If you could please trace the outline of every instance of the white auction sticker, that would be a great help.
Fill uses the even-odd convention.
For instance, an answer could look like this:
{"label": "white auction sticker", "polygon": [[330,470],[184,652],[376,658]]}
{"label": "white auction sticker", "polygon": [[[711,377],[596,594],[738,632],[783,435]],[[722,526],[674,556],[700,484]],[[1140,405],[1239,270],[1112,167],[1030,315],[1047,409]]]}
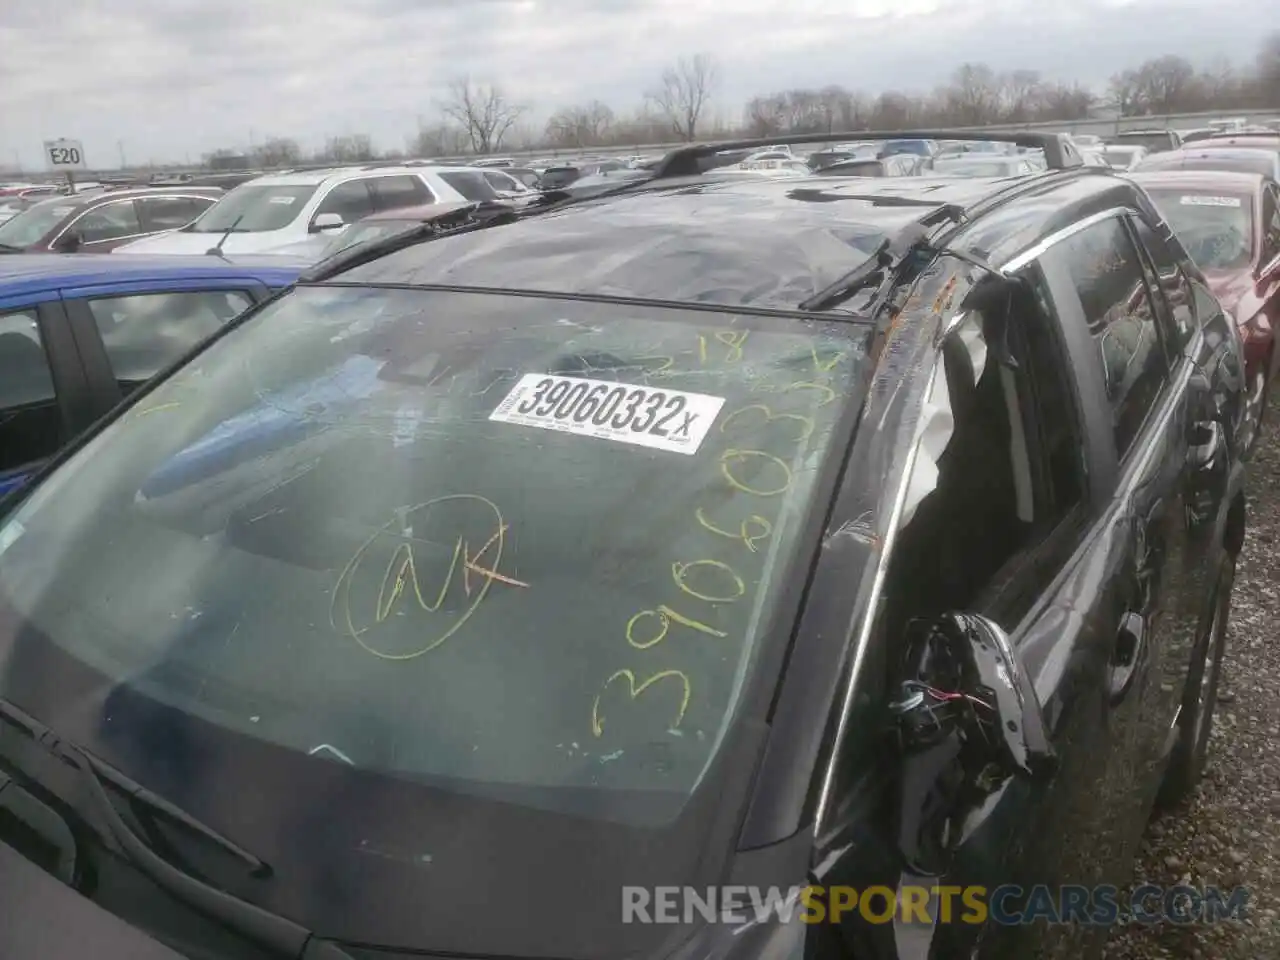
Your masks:
{"label": "white auction sticker", "polygon": [[530,374],[523,376],[490,416],[490,420],[615,441],[691,455],[697,451],[725,401],[723,397],[568,376]]}
{"label": "white auction sticker", "polygon": [[1242,206],[1242,199],[1237,197],[1213,196],[1195,196],[1185,195],[1180,198],[1181,205],[1195,205],[1229,207],[1238,208]]}

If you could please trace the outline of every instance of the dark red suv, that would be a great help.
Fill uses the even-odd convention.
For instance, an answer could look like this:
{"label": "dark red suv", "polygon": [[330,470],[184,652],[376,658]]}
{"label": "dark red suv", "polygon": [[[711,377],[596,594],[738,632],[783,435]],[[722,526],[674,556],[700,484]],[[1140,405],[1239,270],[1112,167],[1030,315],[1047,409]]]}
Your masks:
{"label": "dark red suv", "polygon": [[211,187],[172,187],[129,190],[101,191],[46,199],[32,205],[0,225],[0,252],[106,252],[123,243],[149,235],[179,228],[191,222],[223,195],[222,189]]}

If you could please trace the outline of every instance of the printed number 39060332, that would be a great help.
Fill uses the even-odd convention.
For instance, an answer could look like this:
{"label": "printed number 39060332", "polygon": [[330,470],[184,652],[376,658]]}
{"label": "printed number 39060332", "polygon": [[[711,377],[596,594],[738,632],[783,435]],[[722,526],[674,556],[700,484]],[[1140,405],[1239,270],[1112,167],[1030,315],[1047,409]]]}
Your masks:
{"label": "printed number 39060332", "polygon": [[666,437],[673,426],[679,428],[678,416],[685,410],[687,402],[685,396],[668,394],[659,390],[600,384],[590,386],[585,383],[547,378],[537,383],[533,395],[516,407],[520,414],[584,423],[589,421],[596,426],[609,426],[616,430],[630,428],[634,433],[652,432],[655,436]]}

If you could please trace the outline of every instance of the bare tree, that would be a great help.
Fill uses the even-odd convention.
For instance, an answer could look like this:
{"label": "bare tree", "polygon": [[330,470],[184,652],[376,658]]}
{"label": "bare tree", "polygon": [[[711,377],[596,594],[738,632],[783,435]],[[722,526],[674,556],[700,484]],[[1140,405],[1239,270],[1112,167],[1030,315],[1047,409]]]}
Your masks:
{"label": "bare tree", "polygon": [[412,156],[420,158],[451,157],[464,153],[470,149],[470,140],[466,131],[457,124],[440,122],[429,126],[421,126],[414,136],[409,139],[408,151]]}
{"label": "bare tree", "polygon": [[1167,55],[1142,63],[1135,72],[1138,98],[1149,113],[1166,114],[1199,106],[1199,92],[1197,88],[1195,67],[1185,58],[1174,55]]}
{"label": "bare tree", "polygon": [[709,54],[700,53],[690,57],[682,57],[672,66],[664,70],[659,85],[647,95],[659,113],[666,118],[677,136],[686,141],[692,141],[696,135],[699,122],[718,84],[719,72],[716,62]]}
{"label": "bare tree", "polygon": [[260,145],[254,148],[250,155],[254,165],[261,168],[272,168],[296,165],[301,159],[302,151],[297,141],[290,138],[278,137],[269,137]]}
{"label": "bare tree", "polygon": [[992,122],[999,118],[1000,98],[999,80],[989,66],[977,63],[964,63],[955,72],[947,96],[949,107],[958,123],[976,126]]}
{"label": "bare tree", "polygon": [[1257,58],[1256,79],[1258,90],[1258,106],[1274,107],[1280,99],[1280,30],[1273,30],[1264,40]]}
{"label": "bare tree", "polygon": [[583,105],[563,108],[551,116],[546,125],[546,136],[554,145],[579,147],[602,144],[614,119],[613,110],[601,101],[595,100]]}
{"label": "bare tree", "polygon": [[1108,96],[1111,103],[1121,116],[1131,116],[1143,112],[1145,106],[1142,101],[1140,89],[1140,80],[1136,71],[1132,70],[1126,70],[1111,76],[1108,87]]}
{"label": "bare tree", "polygon": [[1043,92],[1043,86],[1038,72],[1019,68],[999,77],[999,99],[1003,119],[1010,122],[1023,122],[1031,120],[1038,110]]}
{"label": "bare tree", "polygon": [[370,136],[365,134],[354,134],[329,137],[324,148],[317,155],[317,161],[329,163],[357,163],[376,159],[376,153],[373,148]]}
{"label": "bare tree", "polygon": [[448,95],[440,106],[442,113],[466,131],[473,153],[488,154],[500,148],[504,138],[516,122],[527,110],[527,106],[511,102],[498,85],[475,82],[464,76],[450,82]]}
{"label": "bare tree", "polygon": [[1055,84],[1043,88],[1040,94],[1038,117],[1045,120],[1080,120],[1088,118],[1096,102],[1096,97],[1091,91],[1077,84]]}

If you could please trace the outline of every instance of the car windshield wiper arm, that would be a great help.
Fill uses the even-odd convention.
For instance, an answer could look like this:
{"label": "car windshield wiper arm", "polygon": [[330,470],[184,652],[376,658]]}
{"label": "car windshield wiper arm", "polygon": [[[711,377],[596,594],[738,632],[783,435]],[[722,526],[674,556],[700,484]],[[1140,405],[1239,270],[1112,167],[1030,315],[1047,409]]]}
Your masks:
{"label": "car windshield wiper arm", "polygon": [[270,950],[292,960],[352,960],[351,956],[335,944],[317,939],[313,932],[289,919],[229,894],[175,867],[145,844],[126,823],[108,796],[92,759],[79,747],[63,740],[63,754],[77,766],[84,779],[88,795],[103,818],[112,836],[131,861],[165,891],[229,929]]}
{"label": "car windshield wiper arm", "polygon": [[265,877],[272,875],[271,867],[259,858],[176,805],[138,783],[82,748],[60,736],[7,700],[0,698],[0,718],[19,728],[54,755],[76,761],[76,756],[67,756],[72,752],[88,759],[98,777],[109,783],[129,800],[198,835],[249,866],[252,876]]}
{"label": "car windshield wiper arm", "polygon": [[25,252],[25,248],[8,244],[0,243],[0,252],[7,252],[18,253]]}

